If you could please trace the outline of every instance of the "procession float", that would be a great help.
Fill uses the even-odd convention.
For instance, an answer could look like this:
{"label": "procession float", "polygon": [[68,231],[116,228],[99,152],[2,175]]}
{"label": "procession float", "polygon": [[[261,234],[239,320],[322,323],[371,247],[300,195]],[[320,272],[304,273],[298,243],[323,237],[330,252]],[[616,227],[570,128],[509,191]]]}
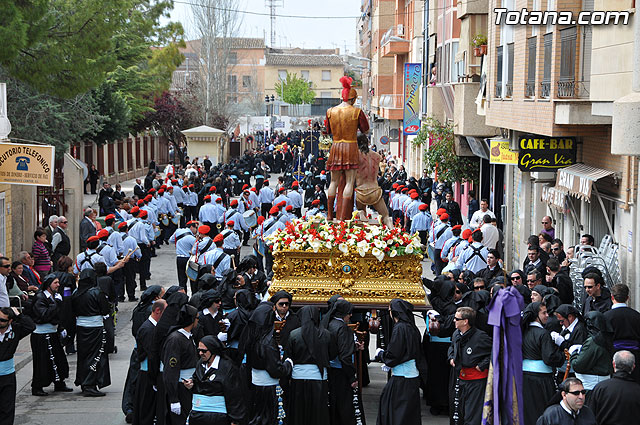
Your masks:
{"label": "procession float", "polygon": [[425,306],[425,292],[421,282],[423,254],[419,237],[410,235],[399,228],[390,228],[379,222],[358,220],[356,211],[351,220],[333,222],[320,215],[291,221],[285,228],[268,236],[264,241],[272,250],[274,258],[273,279],[269,292],[284,290],[292,294],[297,304],[325,306],[327,299],[336,294],[340,294],[357,308],[376,309],[387,308],[392,299],[401,298],[419,306]]}

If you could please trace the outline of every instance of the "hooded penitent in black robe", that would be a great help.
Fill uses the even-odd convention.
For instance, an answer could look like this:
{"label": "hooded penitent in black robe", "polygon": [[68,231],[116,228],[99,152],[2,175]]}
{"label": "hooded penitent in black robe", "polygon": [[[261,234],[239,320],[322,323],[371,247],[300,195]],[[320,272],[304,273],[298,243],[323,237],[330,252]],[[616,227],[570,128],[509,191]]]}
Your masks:
{"label": "hooded penitent in black robe", "polygon": [[[161,360],[163,345],[170,331],[176,327],[179,321],[181,308],[188,302],[188,295],[179,291],[180,287],[176,285],[169,288],[165,293],[163,297],[167,302],[167,306],[164,311],[153,332],[151,352],[148,354],[153,358],[157,358]],[[156,417],[157,425],[163,425],[167,423],[168,411],[168,406],[166,402],[166,392],[163,377],[158,368],[150,367],[149,370],[150,379],[156,383],[157,390]]]}
{"label": "hooded penitent in black robe", "polygon": [[331,335],[330,353],[329,386],[330,424],[335,425],[355,425],[355,410],[353,398],[354,394],[351,385],[357,381],[354,359],[355,346],[353,333],[342,319],[351,312],[352,306],[348,301],[340,299],[335,302],[327,314],[328,322],[327,328]]}
{"label": "hooded penitent in black robe", "polygon": [[[201,342],[206,346],[211,356],[216,356],[219,360],[215,359],[210,368],[205,367],[207,362],[199,361],[192,379],[194,384],[192,389],[193,397],[193,404],[188,420],[190,425],[227,425],[231,422],[238,423],[244,423],[247,410],[245,395],[246,390],[242,384],[238,366],[225,355],[225,346],[216,337],[208,335],[202,338]],[[217,403],[211,403],[220,400],[216,397],[224,397],[224,409]]]}
{"label": "hooded penitent in black robe", "polygon": [[274,317],[273,306],[272,302],[261,302],[254,311],[242,336],[239,351],[240,357],[246,356],[247,367],[251,368],[252,381],[251,392],[251,404],[248,425],[272,425],[278,423],[278,417],[282,416],[279,380],[290,375],[292,368],[291,364],[282,360],[278,346],[273,336]]}
{"label": "hooded penitent in black robe", "polygon": [[301,327],[291,332],[285,349],[285,357],[292,359],[294,365],[289,392],[287,419],[289,425],[329,425],[329,419],[327,369],[329,365],[329,353],[330,335],[327,330],[319,327],[320,319],[320,313],[317,307],[305,306],[297,313],[301,323]]}
{"label": "hooded penitent in black robe", "polygon": [[[185,423],[192,405],[191,392],[181,383],[182,379],[186,379],[192,375],[198,359],[196,348],[193,338],[180,331],[194,323],[197,315],[197,309],[190,305],[184,305],[180,311],[177,325],[171,330],[164,342],[161,356],[162,366],[162,379],[166,396],[167,416],[167,424],[180,425]],[[181,411],[179,415],[169,411],[172,403],[180,403]]]}
{"label": "hooded penitent in black robe", "polygon": [[[147,319],[151,312],[153,301],[159,296],[162,291],[162,287],[158,285],[151,285],[141,294],[139,303],[133,310],[131,319],[132,323],[132,334],[135,339],[139,328]],[[140,366],[138,360],[137,348],[135,345],[131,353],[130,362],[122,397],[122,410],[125,415],[134,411],[135,390],[137,385],[137,379]]]}
{"label": "hooded penitent in black robe", "polygon": [[[523,375],[524,425],[535,425],[538,418],[543,412],[556,391],[553,370],[564,363],[565,357],[562,351],[553,341],[548,330],[544,329],[543,325],[536,321],[541,305],[538,301],[528,305],[524,311],[522,320],[523,332],[522,342],[523,360]],[[548,367],[548,372],[544,372],[545,367],[540,362]]]}
{"label": "hooded penitent in black robe", "polygon": [[238,349],[241,337],[248,323],[255,304],[255,298],[251,292],[245,289],[241,289],[235,294],[236,309],[227,314],[227,318],[230,324],[227,333],[227,339],[228,353],[230,358],[240,364],[244,358],[238,356]]}
{"label": "hooded penitent in black robe", "polygon": [[[76,329],[77,343],[77,365],[75,385],[84,388],[102,388],[111,384],[108,355],[106,351],[107,338],[103,323],[99,326],[83,326],[77,325]],[[99,316],[102,321],[102,317],[110,313],[110,307],[107,297],[97,286],[96,273],[92,268],[81,271],[78,288],[72,296],[72,307],[76,320],[80,317],[94,317],[97,324]]]}
{"label": "hooded penitent in black robe", "polygon": [[[456,309],[453,299],[455,290],[455,283],[439,277],[432,282],[429,298],[432,308],[440,314],[434,320],[438,321],[437,325],[430,326],[431,319],[427,316],[426,321],[427,326],[423,340],[423,351],[429,368],[424,389],[424,395],[427,405],[431,406],[432,414],[449,411],[449,384],[451,369],[447,356],[452,334],[455,330],[453,319]],[[430,331],[430,327],[435,330]]]}
{"label": "hooded penitent in black robe", "polygon": [[153,345],[153,336],[156,325],[148,319],[138,327],[136,334],[136,347],[135,351],[136,357],[135,361],[139,366],[139,371],[137,375],[133,406],[134,417],[133,421],[134,425],[153,425],[156,416],[157,400],[157,392],[153,388],[156,383],[151,377],[150,370],[158,370],[159,366],[159,359],[151,354]]}
{"label": "hooded penitent in black robe", "polygon": [[[60,333],[63,329],[58,326],[61,320],[62,297],[56,294],[52,295],[45,293],[57,277],[55,274],[49,274],[44,279],[40,290],[36,293],[32,305],[32,317],[37,329],[31,334],[30,339],[33,356],[33,369],[32,388],[39,389],[49,386],[53,382],[60,383],[69,377],[69,366],[61,342]],[[52,332],[45,332],[47,327]]]}
{"label": "hooded penitent in black robe", "polygon": [[426,373],[426,367],[421,350],[420,332],[415,324],[413,313],[413,305],[406,301],[398,299],[394,299],[389,303],[393,318],[398,320],[393,328],[390,342],[386,350],[378,352],[376,358],[392,370],[392,375],[382,391],[378,412],[377,425],[421,425],[420,398],[420,370]]}
{"label": "hooded penitent in black robe", "polygon": [[470,369],[472,373],[477,366],[483,372],[488,371],[492,349],[492,340],[486,333],[473,327],[462,335],[458,329],[454,332],[448,354],[448,360],[454,359],[455,365],[452,369],[450,388],[450,404],[452,423],[456,425],[476,425],[481,423],[485,389],[487,380],[486,376],[480,379],[464,379],[463,375],[465,369]]}

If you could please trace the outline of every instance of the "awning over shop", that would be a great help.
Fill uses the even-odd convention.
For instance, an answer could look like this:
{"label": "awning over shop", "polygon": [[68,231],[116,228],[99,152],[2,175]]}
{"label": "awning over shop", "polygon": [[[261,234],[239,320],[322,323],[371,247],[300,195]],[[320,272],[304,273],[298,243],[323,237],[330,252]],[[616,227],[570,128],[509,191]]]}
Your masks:
{"label": "awning over shop", "polygon": [[565,204],[566,192],[559,190],[555,187],[547,186],[542,186],[541,201],[549,205],[549,207],[563,213],[566,211]]}
{"label": "awning over shop", "polygon": [[556,180],[556,189],[563,190],[576,197],[588,202],[590,201],[592,191],[594,182],[602,178],[615,174],[616,172],[589,166],[584,164],[574,164],[574,165],[558,170]]}

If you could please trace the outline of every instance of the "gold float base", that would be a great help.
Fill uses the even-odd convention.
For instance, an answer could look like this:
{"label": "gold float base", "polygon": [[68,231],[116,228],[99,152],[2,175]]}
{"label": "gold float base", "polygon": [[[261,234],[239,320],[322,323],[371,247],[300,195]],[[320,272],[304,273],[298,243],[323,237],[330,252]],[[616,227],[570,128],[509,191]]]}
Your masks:
{"label": "gold float base", "polygon": [[317,305],[326,306],[327,301],[332,295],[340,294],[357,308],[375,308],[388,307],[390,301],[395,298],[400,298],[412,303],[416,309],[425,309],[427,304],[421,278],[422,273],[421,256],[415,255],[397,256],[393,258],[386,256],[380,261],[369,253],[363,257],[356,253],[343,254],[339,251],[335,252],[291,251],[278,251],[274,253],[273,280],[269,292],[272,294],[280,290],[284,290],[292,294],[296,305]]}

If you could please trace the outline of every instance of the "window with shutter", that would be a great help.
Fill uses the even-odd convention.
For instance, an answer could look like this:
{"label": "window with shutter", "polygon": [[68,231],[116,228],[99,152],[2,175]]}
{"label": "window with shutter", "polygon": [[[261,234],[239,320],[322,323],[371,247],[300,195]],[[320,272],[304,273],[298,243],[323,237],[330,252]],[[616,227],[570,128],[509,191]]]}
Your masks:
{"label": "window with shutter", "polygon": [[577,29],[575,26],[564,29],[560,31],[561,44],[560,65],[560,75],[558,83],[558,97],[574,97],[575,89],[575,74],[576,52]]}
{"label": "window with shutter", "polygon": [[499,98],[502,97],[502,81],[503,81],[502,77],[503,71],[502,73],[503,63],[503,46],[498,46],[496,50],[497,62],[497,68],[496,77],[497,75],[495,90],[495,97]]}
{"label": "window with shutter", "polygon": [[544,35],[544,59],[543,78],[541,84],[541,91],[540,96],[543,98],[550,98],[551,82],[551,73],[552,49],[553,33],[549,33]]}
{"label": "window with shutter", "polygon": [[527,79],[525,89],[525,96],[530,98],[535,96],[536,63],[537,37],[532,37],[528,39],[528,54],[527,75]]}

